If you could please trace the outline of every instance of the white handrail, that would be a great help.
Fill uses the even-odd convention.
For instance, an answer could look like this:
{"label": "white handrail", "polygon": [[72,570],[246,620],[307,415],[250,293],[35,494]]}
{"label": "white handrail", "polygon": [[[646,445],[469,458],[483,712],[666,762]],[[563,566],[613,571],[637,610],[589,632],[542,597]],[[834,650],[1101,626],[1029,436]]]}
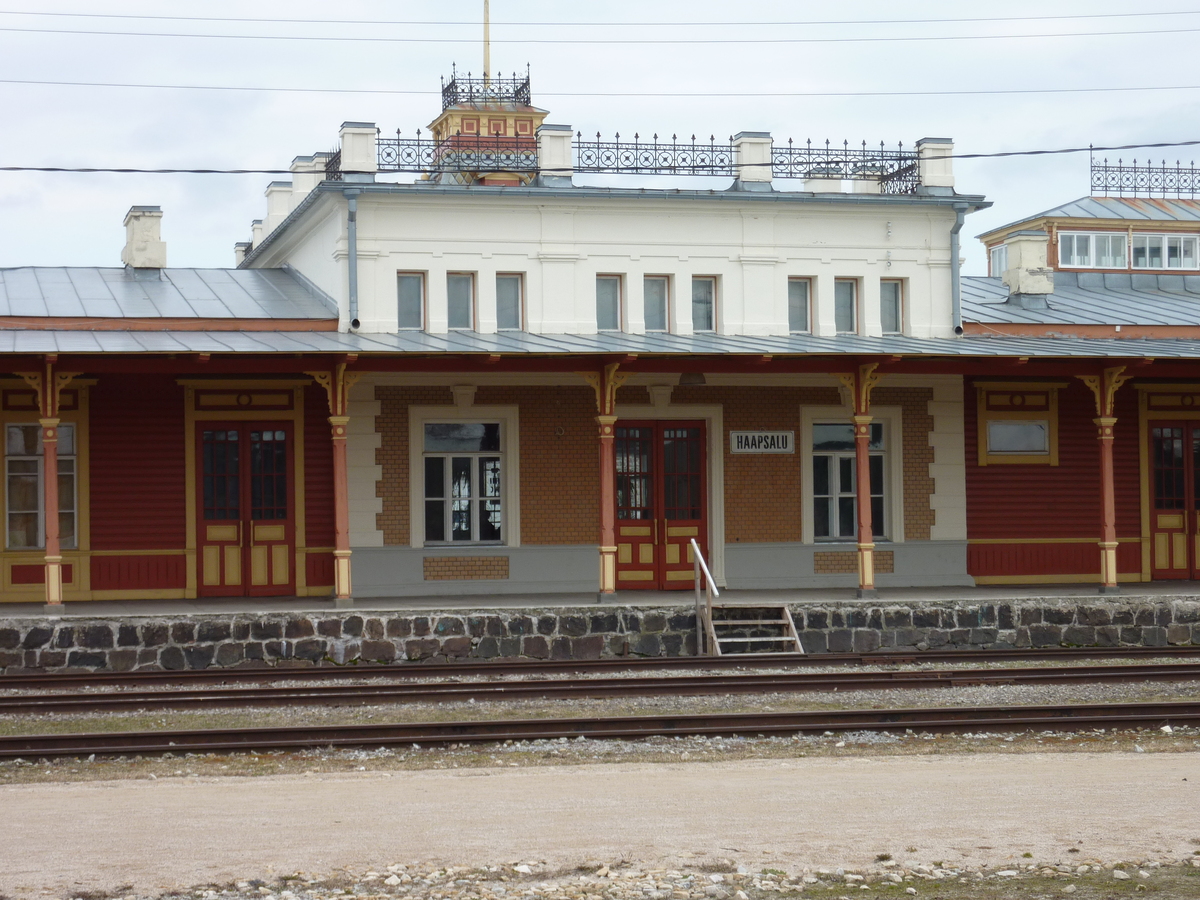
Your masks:
{"label": "white handrail", "polygon": [[[714,642],[708,632],[709,626],[712,620],[712,602],[714,597],[719,598],[719,592],[715,585],[711,574],[706,564],[697,541],[692,537],[690,544],[693,552],[695,600],[697,627],[697,654],[703,652],[703,646],[706,636],[710,644]],[[704,576],[706,608],[704,614],[701,610],[700,584],[702,571]],[[715,646],[711,646],[708,652],[712,656],[719,649]]]}

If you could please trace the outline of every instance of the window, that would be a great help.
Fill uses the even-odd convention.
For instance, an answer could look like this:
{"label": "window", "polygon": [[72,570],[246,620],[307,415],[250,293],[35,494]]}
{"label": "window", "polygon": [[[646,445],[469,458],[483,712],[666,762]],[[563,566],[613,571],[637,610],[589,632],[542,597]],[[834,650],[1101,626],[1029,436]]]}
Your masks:
{"label": "window", "polygon": [[417,273],[400,273],[397,278],[398,284],[398,328],[403,329],[422,329],[424,325],[424,275]]}
{"label": "window", "polygon": [[1008,257],[1008,246],[1003,244],[990,249],[990,275],[993,277],[1001,277],[1008,267],[1007,259]]}
{"label": "window", "polygon": [[694,332],[714,332],[715,314],[715,287],[716,279],[712,277],[693,277],[692,282],[692,323]]}
{"label": "window", "polygon": [[467,273],[448,273],[447,278],[447,295],[448,327],[452,329],[474,329],[474,275]]}
{"label": "window", "polygon": [[[816,540],[855,540],[857,532],[856,458],[853,424],[812,424],[813,504],[813,533]],[[869,462],[872,526],[873,537],[884,538],[887,530],[885,526],[884,424],[876,422],[870,425]]]}
{"label": "window", "polygon": [[1126,268],[1126,235],[1118,233],[1059,233],[1059,266],[1067,267]]}
{"label": "window", "polygon": [[894,280],[883,280],[880,285],[880,309],[882,333],[887,334],[900,334],[903,329],[902,282]]}
{"label": "window", "polygon": [[621,331],[621,284],[619,276],[607,275],[599,275],[596,280],[597,328],[601,331]]}
{"label": "window", "polygon": [[811,329],[809,311],[810,281],[806,279],[788,279],[788,315],[789,331],[793,333],[808,333]]}
{"label": "window", "polygon": [[645,276],[644,281],[644,307],[645,327],[647,331],[667,331],[669,327],[668,305],[669,295],[669,289],[668,278],[664,276]]}
{"label": "window", "polygon": [[1027,464],[1058,465],[1057,434],[1057,391],[1064,384],[1025,382],[1001,383],[977,383],[978,447],[978,462],[980,466],[999,464]]}
{"label": "window", "polygon": [[834,304],[835,308],[835,329],[837,333],[857,333],[857,282],[850,280],[837,280],[835,284]]}
{"label": "window", "polygon": [[[40,426],[31,424],[11,424],[6,427],[6,461],[7,547],[13,550],[44,548],[44,514],[43,499],[44,457]],[[73,549],[77,546],[76,513],[75,426],[60,423],[58,449],[59,529],[62,549]]]}
{"label": "window", "polygon": [[496,276],[497,326],[499,330],[522,330],[522,277],[517,274],[501,274]]}
{"label": "window", "polygon": [[1197,236],[1156,235],[1152,234],[1133,234],[1132,239],[1132,264],[1134,269],[1197,269]]}
{"label": "window", "polygon": [[501,429],[500,423],[429,423],[424,424],[424,530],[426,543],[497,542],[502,540]]}

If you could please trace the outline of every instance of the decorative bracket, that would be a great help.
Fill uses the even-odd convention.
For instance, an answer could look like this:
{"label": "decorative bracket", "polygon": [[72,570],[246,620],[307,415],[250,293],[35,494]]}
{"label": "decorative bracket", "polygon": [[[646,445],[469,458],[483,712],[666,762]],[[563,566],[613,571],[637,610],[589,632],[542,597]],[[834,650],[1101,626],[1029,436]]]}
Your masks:
{"label": "decorative bracket", "polygon": [[875,373],[880,363],[867,363],[859,366],[856,372],[844,373],[836,373],[837,377],[851,393],[855,416],[870,416],[870,399],[872,390],[878,383],[883,375]]}
{"label": "decorative bracket", "polygon": [[1098,416],[1102,418],[1114,418],[1115,402],[1115,395],[1118,389],[1134,376],[1123,374],[1126,366],[1118,366],[1104,369],[1101,375],[1085,375],[1077,376],[1093,392]]}
{"label": "decorative bracket", "polygon": [[583,372],[579,373],[593,389],[596,395],[597,407],[599,415],[606,416],[615,415],[615,397],[617,389],[624,384],[630,373],[618,373],[620,362],[614,362],[605,366],[602,372]]}
{"label": "decorative bracket", "polygon": [[62,390],[75,378],[82,374],[77,372],[60,372],[55,369],[55,359],[48,357],[43,372],[21,372],[15,373],[34,389],[41,418],[58,418]]}
{"label": "decorative bracket", "polygon": [[317,371],[305,373],[314,379],[318,385],[325,389],[331,416],[346,416],[348,412],[348,396],[350,388],[361,378],[361,373],[355,372],[346,372],[346,363],[340,363],[331,371]]}

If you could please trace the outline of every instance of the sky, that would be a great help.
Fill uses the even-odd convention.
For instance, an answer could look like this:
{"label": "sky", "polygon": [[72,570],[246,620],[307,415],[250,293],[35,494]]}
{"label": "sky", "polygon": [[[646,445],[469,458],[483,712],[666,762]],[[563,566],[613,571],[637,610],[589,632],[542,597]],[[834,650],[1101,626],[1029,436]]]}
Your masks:
{"label": "sky", "polygon": [[[742,131],[769,131],[776,140],[912,145],[923,136],[952,137],[959,154],[1200,140],[1200,78],[1195,65],[1200,1],[1018,0],[996,5],[948,0],[859,0],[852,4],[764,0],[609,0],[602,4],[491,0],[493,68],[506,72],[530,67],[534,104],[550,111],[548,120],[586,133],[727,136]],[[482,0],[457,2],[217,0],[0,0],[0,166],[184,168],[287,168],[293,158],[334,147],[342,121],[375,122],[385,134],[425,129],[440,110],[439,79],[457,68],[478,73],[482,66]],[[0,172],[0,266],[117,266],[124,239],[123,217],[131,205],[160,205],[170,266],[231,267],[234,242],[248,240],[251,220],[264,216],[267,175],[157,175]],[[1088,194],[1088,153],[954,161],[958,191],[984,195],[995,205],[967,219],[964,274],[985,273],[984,253],[973,235]],[[1100,156],[1193,160],[1200,148],[1113,151]],[[102,86],[108,84],[290,89],[278,91]],[[654,186],[684,186],[667,176]]]}

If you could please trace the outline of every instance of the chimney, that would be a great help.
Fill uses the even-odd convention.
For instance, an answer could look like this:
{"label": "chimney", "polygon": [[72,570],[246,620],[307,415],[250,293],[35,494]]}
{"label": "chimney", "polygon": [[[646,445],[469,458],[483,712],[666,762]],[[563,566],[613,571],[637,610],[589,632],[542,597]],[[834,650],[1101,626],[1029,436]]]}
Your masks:
{"label": "chimney", "polygon": [[121,255],[122,262],[127,266],[134,269],[160,269],[166,267],[166,245],[161,239],[160,231],[162,215],[161,206],[132,206],[124,219],[127,234],[126,243]]}
{"label": "chimney", "polygon": [[1011,233],[1005,240],[1007,251],[1007,267],[1002,274],[1002,281],[1009,288],[1010,294],[1006,302],[1012,305],[1028,309],[1043,309],[1048,307],[1047,295],[1053,293],[1054,285],[1053,271],[1048,265],[1048,234],[1041,230],[1022,230]]}

